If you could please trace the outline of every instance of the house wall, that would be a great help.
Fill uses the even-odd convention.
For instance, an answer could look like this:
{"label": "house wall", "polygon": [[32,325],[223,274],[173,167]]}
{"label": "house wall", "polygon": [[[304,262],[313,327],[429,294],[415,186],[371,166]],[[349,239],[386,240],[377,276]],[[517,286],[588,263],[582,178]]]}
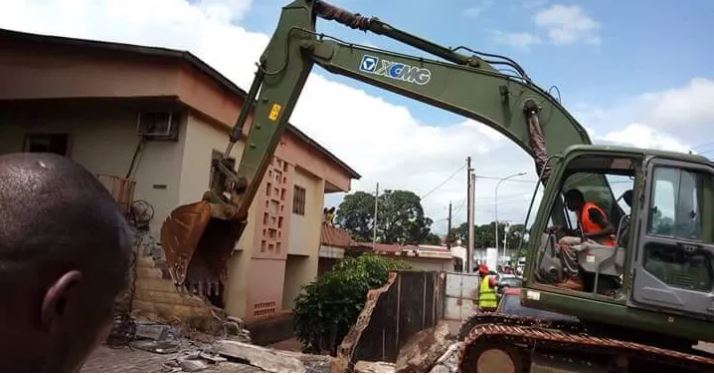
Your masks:
{"label": "house wall", "polygon": [[[149,104],[116,105],[96,103],[92,105],[78,106],[74,104],[42,106],[42,111],[35,106],[4,106],[0,118],[0,153],[22,152],[24,140],[26,133],[69,133],[69,157],[82,165],[94,174],[104,174],[124,177],[126,175],[139,140],[136,131],[137,113],[142,110],[150,110],[153,106]],[[152,232],[157,236],[162,220],[174,207],[178,197],[180,168],[185,135],[186,123],[185,118],[181,123],[178,142],[168,141],[148,141],[137,159],[134,176],[137,181],[135,188],[134,199],[147,201],[153,206],[155,214],[151,224]]]}
{"label": "house wall", "polygon": [[[324,197],[325,181],[312,175],[299,167],[294,169],[292,190],[295,185],[305,188],[305,210],[304,215],[295,214],[290,209],[290,226],[288,254],[288,264],[283,295],[283,308],[293,308],[294,300],[300,292],[302,286],[314,280],[317,276],[319,259],[320,235]],[[289,267],[291,263],[300,263],[301,267]]]}
{"label": "house wall", "polygon": [[[223,151],[243,100],[242,92],[215,75],[205,73],[208,68],[179,56],[158,56],[146,52],[150,48],[138,47],[131,51],[74,42],[70,45],[53,43],[50,38],[16,39],[10,34],[2,34],[0,39],[0,153],[21,152],[26,132],[65,132],[70,134],[70,157],[94,173],[124,177],[139,141],[136,131],[137,114],[141,111],[183,110],[178,142],[149,141],[138,156],[134,174],[136,182],[134,198],[149,201],[155,212],[150,231],[158,241],[162,222],[176,206],[199,200],[208,186],[212,150]],[[320,221],[324,192],[350,190],[351,173],[317,144],[291,127],[280,140],[271,169],[282,170],[283,181],[273,186],[286,191],[279,198],[283,223],[276,237],[264,224],[266,201],[276,198],[266,192],[268,176],[263,180],[249,212],[248,224],[229,262],[225,298],[227,312],[248,320],[264,317],[290,307],[300,285],[313,280],[317,273]],[[292,220],[292,194],[295,181],[306,188],[306,216]],[[244,146],[239,143],[232,153],[238,164]],[[302,261],[288,262],[288,254],[296,254]],[[250,128],[251,116],[244,131]]]}

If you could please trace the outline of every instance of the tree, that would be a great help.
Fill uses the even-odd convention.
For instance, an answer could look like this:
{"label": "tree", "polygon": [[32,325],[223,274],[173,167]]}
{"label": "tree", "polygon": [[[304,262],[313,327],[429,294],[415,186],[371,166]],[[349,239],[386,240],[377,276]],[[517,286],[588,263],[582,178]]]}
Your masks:
{"label": "tree", "polygon": [[422,242],[423,244],[436,245],[440,245],[442,241],[441,240],[440,236],[437,235],[433,233],[429,233],[426,237]]}
{"label": "tree", "polygon": [[[496,247],[495,243],[495,221],[488,224],[474,226],[474,244],[475,248],[481,248]],[[515,249],[520,245],[522,236],[524,237],[523,248],[527,243],[527,238],[528,232],[523,224],[515,224],[510,227],[508,235],[508,245],[509,249]],[[467,223],[463,223],[456,228],[452,229],[452,237],[457,240],[461,240],[464,245],[468,241]],[[502,248],[505,231],[505,223],[499,223],[499,248]]]}
{"label": "tree", "polygon": [[418,196],[412,192],[401,190],[387,190],[379,197],[378,222],[377,232],[381,242],[388,243],[397,243],[401,244],[412,243],[417,244],[424,241],[430,232],[431,219],[425,216]]}
{"label": "tree", "polygon": [[409,269],[409,265],[401,261],[386,258],[370,254],[366,254],[355,258],[344,258],[330,271],[304,287],[295,301],[294,318],[296,335],[307,351],[318,353],[328,349],[334,356],[338,346],[351,327],[356,321],[365,304],[367,292],[371,289],[382,286],[386,283],[389,271]]}
{"label": "tree", "polygon": [[352,194],[346,195],[338,208],[336,215],[336,221],[341,227],[349,230],[355,240],[363,242],[371,240],[374,222],[374,195],[364,192],[359,191]]}
{"label": "tree", "polygon": [[[419,197],[411,191],[397,190],[386,190],[379,196],[378,211],[377,240],[383,243],[415,244],[427,242],[433,243],[438,242],[431,233],[430,228],[432,220],[425,216]],[[358,192],[346,195],[339,207],[336,216],[337,224],[343,228],[350,230],[356,240],[365,242],[372,240],[374,224],[374,195],[364,192]]]}

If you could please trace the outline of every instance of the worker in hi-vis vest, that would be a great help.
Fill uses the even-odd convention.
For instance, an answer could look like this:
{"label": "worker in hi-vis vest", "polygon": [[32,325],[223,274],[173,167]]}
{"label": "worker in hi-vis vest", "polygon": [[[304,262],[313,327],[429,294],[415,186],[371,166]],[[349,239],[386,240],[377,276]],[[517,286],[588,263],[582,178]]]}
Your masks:
{"label": "worker in hi-vis vest", "polygon": [[489,269],[485,264],[479,265],[479,274],[481,277],[480,285],[479,289],[478,306],[481,311],[495,311],[497,306],[496,292],[495,288],[497,284],[496,278],[489,274]]}

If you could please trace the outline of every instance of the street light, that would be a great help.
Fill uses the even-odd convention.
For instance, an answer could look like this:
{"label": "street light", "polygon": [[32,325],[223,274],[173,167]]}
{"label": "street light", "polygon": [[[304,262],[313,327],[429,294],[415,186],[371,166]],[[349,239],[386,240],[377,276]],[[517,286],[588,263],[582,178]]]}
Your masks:
{"label": "street light", "polygon": [[[495,207],[494,211],[495,217],[495,240],[496,250],[497,250],[496,254],[498,254],[498,244],[499,240],[498,227],[499,220],[498,222],[498,189],[501,183],[507,180],[516,177],[526,175],[525,171],[520,173],[514,174],[500,179],[496,185],[495,192]],[[505,243],[504,245],[504,249],[503,258],[505,262]]]}

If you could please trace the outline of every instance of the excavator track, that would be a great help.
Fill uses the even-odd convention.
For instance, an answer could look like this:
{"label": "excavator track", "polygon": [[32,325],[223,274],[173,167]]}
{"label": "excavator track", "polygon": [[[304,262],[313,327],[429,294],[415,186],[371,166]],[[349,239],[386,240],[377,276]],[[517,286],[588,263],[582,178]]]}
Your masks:
{"label": "excavator track", "polygon": [[557,353],[561,356],[576,355],[593,356],[620,361],[620,367],[615,370],[632,370],[631,365],[636,370],[662,371],[662,365],[673,370],[714,372],[714,358],[693,353],[689,353],[636,342],[621,340],[589,333],[585,327],[572,322],[551,322],[542,320],[491,314],[482,314],[474,317],[465,323],[468,334],[462,329],[463,341],[459,361],[459,367],[462,372],[479,372],[476,356],[488,347],[507,348],[514,362],[513,369],[517,371],[526,371],[530,365],[529,356],[536,350]]}

